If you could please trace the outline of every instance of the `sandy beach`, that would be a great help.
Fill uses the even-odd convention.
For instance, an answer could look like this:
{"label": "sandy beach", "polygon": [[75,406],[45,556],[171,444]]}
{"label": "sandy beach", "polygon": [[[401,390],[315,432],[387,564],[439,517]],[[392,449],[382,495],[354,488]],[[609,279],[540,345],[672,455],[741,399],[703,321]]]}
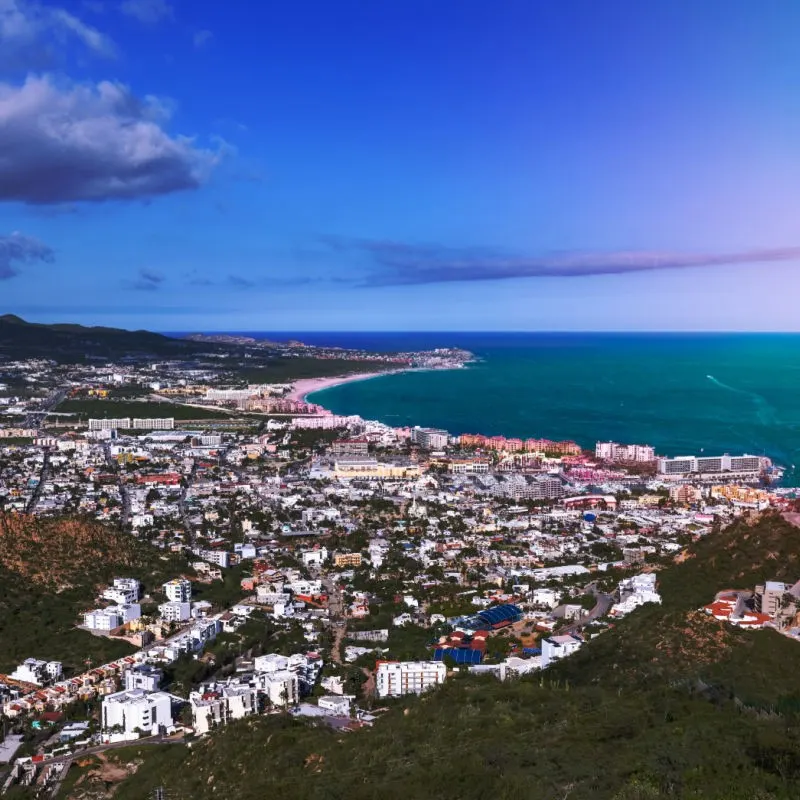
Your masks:
{"label": "sandy beach", "polygon": [[305,401],[308,395],[314,392],[333,387],[342,384],[357,381],[365,380],[389,374],[393,374],[404,370],[387,370],[370,373],[361,373],[339,376],[303,379],[296,381],[293,386],[287,397],[290,399],[298,401]]}

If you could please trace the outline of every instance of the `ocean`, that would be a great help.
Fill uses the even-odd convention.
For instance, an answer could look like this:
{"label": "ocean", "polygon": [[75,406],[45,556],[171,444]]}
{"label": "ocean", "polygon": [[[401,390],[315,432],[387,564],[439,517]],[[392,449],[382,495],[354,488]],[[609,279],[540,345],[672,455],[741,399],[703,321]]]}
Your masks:
{"label": "ocean", "polygon": [[[664,455],[740,453],[765,454],[788,469],[784,485],[798,484],[800,460],[800,334],[425,333],[297,333],[292,336],[309,343],[390,351],[456,346],[472,351],[480,360],[461,370],[405,373],[341,385],[312,394],[309,399],[339,414],[356,414],[397,426],[414,425],[441,427],[449,431],[574,440],[588,448],[599,440],[652,444]],[[265,338],[288,338],[285,334],[256,334]]]}

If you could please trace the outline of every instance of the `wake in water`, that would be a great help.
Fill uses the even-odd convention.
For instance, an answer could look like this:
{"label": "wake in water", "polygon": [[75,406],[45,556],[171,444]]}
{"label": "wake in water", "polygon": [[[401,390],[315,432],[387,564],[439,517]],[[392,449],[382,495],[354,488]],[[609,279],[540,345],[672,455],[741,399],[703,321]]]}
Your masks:
{"label": "wake in water", "polygon": [[728,391],[745,396],[751,399],[756,408],[756,416],[760,424],[767,426],[779,425],[774,409],[764,397],[756,393],[734,387],[720,381],[710,374],[705,377],[719,387]]}

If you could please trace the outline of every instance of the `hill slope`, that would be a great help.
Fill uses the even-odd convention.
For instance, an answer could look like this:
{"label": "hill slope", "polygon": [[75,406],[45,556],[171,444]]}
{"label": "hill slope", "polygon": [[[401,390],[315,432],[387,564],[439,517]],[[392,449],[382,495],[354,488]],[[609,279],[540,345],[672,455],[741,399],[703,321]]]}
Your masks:
{"label": "hill slope", "polygon": [[7,672],[23,659],[29,657],[63,661],[66,669],[75,672],[83,668],[87,657],[97,664],[129,652],[133,649],[127,643],[94,636],[76,628],[80,612],[91,607],[98,591],[115,577],[138,577],[147,589],[160,588],[161,583],[188,569],[185,561],[171,556],[162,556],[157,550],[127,535],[120,534],[92,520],[70,519],[41,519],[25,516],[0,514],[0,672]]}
{"label": "hill slope", "polygon": [[68,361],[81,359],[86,356],[113,357],[150,354],[179,357],[219,349],[223,346],[176,339],[143,330],[135,331],[104,327],[88,327],[72,324],[41,324],[28,322],[15,315],[0,315],[0,355],[9,358],[44,357]]}

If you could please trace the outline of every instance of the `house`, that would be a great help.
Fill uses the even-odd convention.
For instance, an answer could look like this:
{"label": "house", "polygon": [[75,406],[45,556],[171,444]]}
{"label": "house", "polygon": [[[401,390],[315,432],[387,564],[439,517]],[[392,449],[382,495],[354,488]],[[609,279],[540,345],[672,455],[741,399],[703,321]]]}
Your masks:
{"label": "house", "polygon": [[257,693],[255,688],[242,684],[233,684],[220,686],[214,685],[190,693],[189,698],[195,732],[201,735],[206,733],[214,727],[225,724],[230,721],[240,719],[257,713]]}
{"label": "house", "polygon": [[61,662],[54,661],[50,662],[30,658],[21,663],[9,676],[11,679],[40,686],[53,681],[57,681],[62,676],[62,666]]}
{"label": "house", "polygon": [[444,682],[447,674],[447,668],[443,662],[428,661],[410,662],[392,662],[382,661],[377,663],[376,678],[376,693],[379,698],[403,696],[409,694],[419,694]]}
{"label": "house", "polygon": [[162,671],[148,664],[138,664],[127,670],[123,674],[123,683],[126,690],[141,689],[148,692],[153,692],[157,691],[161,683],[163,676]]}
{"label": "house", "polygon": [[173,727],[171,696],[164,692],[148,692],[143,689],[132,689],[109,694],[102,701],[102,726],[105,731],[116,729],[127,734],[140,732],[146,734],[155,734]]}
{"label": "house", "polygon": [[558,635],[547,638],[543,638],[541,642],[541,665],[542,669],[546,668],[554,661],[570,655],[578,650],[584,643],[582,639],[574,635]]}

